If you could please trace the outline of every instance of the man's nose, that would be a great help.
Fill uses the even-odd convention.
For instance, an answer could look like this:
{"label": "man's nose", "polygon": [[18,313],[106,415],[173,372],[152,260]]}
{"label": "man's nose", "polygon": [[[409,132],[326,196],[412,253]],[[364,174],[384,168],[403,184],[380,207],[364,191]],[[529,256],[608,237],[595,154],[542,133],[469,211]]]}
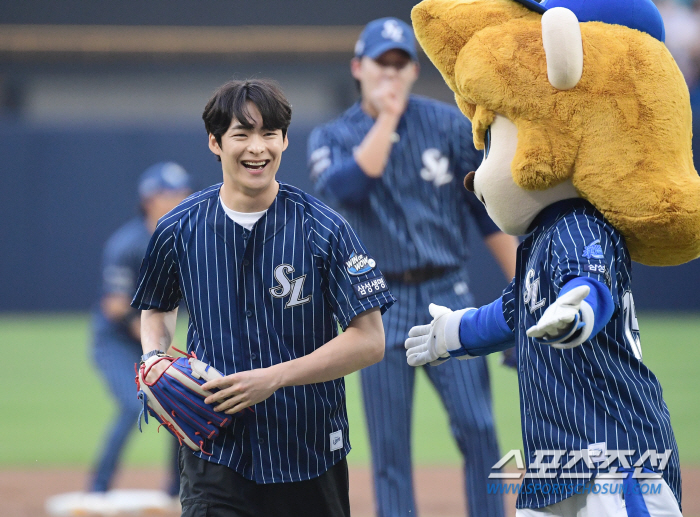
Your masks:
{"label": "man's nose", "polygon": [[252,135],[248,143],[247,150],[252,153],[257,154],[262,153],[265,149],[262,139],[259,135]]}

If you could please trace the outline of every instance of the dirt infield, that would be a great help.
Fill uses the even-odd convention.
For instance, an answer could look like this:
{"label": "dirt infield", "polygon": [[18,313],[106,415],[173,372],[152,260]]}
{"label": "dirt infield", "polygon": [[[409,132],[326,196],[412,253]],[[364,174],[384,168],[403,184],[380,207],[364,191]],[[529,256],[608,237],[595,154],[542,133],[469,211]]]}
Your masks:
{"label": "dirt infield", "polygon": [[[47,469],[30,470],[0,470],[0,514],[4,517],[45,517],[44,505],[47,498],[56,494],[81,490],[86,484],[87,476],[85,470]],[[464,516],[466,512],[462,489],[461,470],[455,467],[422,467],[415,470],[415,480],[419,512],[424,517],[451,517]],[[351,501],[353,517],[369,517],[374,516],[370,473],[367,468],[352,467],[350,472],[351,482]],[[684,512],[685,517],[700,517],[700,468],[684,468],[683,472]],[[128,469],[120,473],[115,488],[159,488],[163,481],[162,472],[152,469]],[[506,502],[508,517],[514,516],[514,497],[510,496]],[[174,517],[178,514],[160,514],[164,517]]]}

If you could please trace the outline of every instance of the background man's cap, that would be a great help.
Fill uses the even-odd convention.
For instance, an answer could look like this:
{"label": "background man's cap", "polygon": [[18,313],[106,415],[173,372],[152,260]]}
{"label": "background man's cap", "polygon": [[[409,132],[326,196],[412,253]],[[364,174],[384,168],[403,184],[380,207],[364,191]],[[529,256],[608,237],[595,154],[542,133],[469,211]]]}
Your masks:
{"label": "background man's cap", "polygon": [[415,37],[412,28],[404,22],[395,18],[381,18],[368,23],[361,34],[355,46],[355,57],[360,58],[364,56],[375,59],[385,52],[394,49],[402,50],[409,54],[412,60],[417,61],[418,57],[416,48]]}
{"label": "background man's cap", "polygon": [[172,162],[160,162],[151,166],[144,171],[140,177],[138,187],[139,196],[143,200],[164,191],[192,191],[190,176],[183,167],[176,163]]}
{"label": "background man's cap", "polygon": [[624,26],[647,33],[661,42],[665,42],[665,31],[662,18],[657,8],[651,0],[545,0],[541,3],[531,0],[514,0],[530,9],[543,15],[546,10],[556,7],[564,7],[572,11],[580,22],[586,22],[595,21]]}

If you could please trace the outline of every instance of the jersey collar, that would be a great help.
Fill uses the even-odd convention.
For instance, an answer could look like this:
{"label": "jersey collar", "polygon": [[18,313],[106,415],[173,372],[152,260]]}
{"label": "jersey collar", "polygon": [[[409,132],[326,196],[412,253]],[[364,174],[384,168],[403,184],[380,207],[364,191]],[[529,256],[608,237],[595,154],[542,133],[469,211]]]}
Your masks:
{"label": "jersey collar", "polygon": [[582,198],[571,198],[556,202],[544,208],[535,218],[531,224],[528,233],[532,233],[550,226],[563,215],[579,207],[593,207],[590,202]]}
{"label": "jersey collar", "polygon": [[[265,242],[270,239],[283,228],[294,212],[294,208],[284,201],[288,196],[286,185],[280,182],[280,188],[273,202],[262,217],[257,221],[250,234],[258,233],[259,237],[264,237]],[[216,189],[216,204],[214,209],[209,211],[207,215],[207,224],[224,242],[228,242],[226,228],[228,221],[233,223],[223,210],[220,199],[218,189]],[[229,230],[228,237],[233,236]]]}

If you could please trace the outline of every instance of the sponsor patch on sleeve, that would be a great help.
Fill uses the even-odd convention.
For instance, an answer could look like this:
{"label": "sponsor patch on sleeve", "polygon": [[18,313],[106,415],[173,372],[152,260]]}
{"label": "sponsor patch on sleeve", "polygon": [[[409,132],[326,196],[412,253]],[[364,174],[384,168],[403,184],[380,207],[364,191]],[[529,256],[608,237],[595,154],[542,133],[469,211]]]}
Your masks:
{"label": "sponsor patch on sleeve", "polygon": [[388,290],[387,284],[383,276],[380,275],[374,278],[356,283],[352,285],[358,299],[362,299],[374,294],[377,294]]}
{"label": "sponsor patch on sleeve", "polygon": [[606,265],[602,264],[584,264],[583,267],[583,271],[586,272],[601,274],[605,275],[607,271],[607,269]]}
{"label": "sponsor patch on sleeve", "polygon": [[585,264],[581,267],[584,272],[598,274],[603,275],[606,285],[610,288],[612,281],[610,271],[604,264]]}
{"label": "sponsor patch on sleeve", "polygon": [[356,254],[354,251],[346,262],[347,271],[350,275],[357,276],[367,273],[376,267],[376,263],[375,260],[365,254]]}

